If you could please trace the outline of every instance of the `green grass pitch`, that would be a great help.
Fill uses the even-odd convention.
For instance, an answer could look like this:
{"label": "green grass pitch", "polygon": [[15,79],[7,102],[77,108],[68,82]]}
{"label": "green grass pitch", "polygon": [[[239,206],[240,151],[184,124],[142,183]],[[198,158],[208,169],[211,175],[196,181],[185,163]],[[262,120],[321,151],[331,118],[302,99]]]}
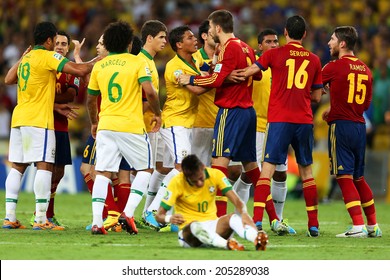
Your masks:
{"label": "green grass pitch", "polygon": [[[81,193],[76,195],[60,194],[56,196],[56,216],[66,226],[66,230],[62,232],[46,231],[33,231],[29,225],[29,221],[35,208],[33,193],[20,193],[17,211],[17,217],[28,229],[20,230],[0,229],[0,260],[7,260],[390,260],[390,205],[378,200],[376,204],[378,222],[383,232],[383,238],[348,239],[342,238],[335,238],[335,235],[344,231],[351,222],[342,201],[336,201],[326,204],[319,204],[319,216],[321,237],[317,238],[306,238],[307,218],[303,199],[288,199],[285,208],[285,216],[297,232],[297,236],[278,236],[272,233],[268,227],[263,228],[269,233],[269,244],[266,251],[255,251],[253,244],[236,236],[246,247],[246,251],[236,252],[212,248],[183,249],[178,246],[177,233],[161,233],[141,227],[138,235],[130,235],[123,231],[119,233],[111,232],[103,236],[95,236],[84,229],[92,220],[91,207],[91,198],[89,193]],[[5,193],[0,191],[0,216],[5,217]],[[140,218],[143,203],[136,213],[136,218]],[[252,203],[248,207],[251,212]],[[264,224],[268,221],[266,217]]]}

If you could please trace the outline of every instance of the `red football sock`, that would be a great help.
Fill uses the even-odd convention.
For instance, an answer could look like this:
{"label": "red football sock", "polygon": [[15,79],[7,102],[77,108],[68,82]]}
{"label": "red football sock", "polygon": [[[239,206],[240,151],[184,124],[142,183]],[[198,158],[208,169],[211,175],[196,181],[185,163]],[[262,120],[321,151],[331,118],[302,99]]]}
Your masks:
{"label": "red football sock", "polygon": [[364,221],[361,209],[361,205],[360,198],[359,194],[353,182],[352,178],[344,176],[341,176],[337,178],[336,179],[341,189],[344,200],[344,202],[354,225],[364,225]]}
{"label": "red football sock", "polygon": [[[108,188],[107,195],[105,202],[105,208],[107,208],[107,212],[111,212],[112,211],[116,212],[120,212],[118,207],[116,203],[115,202],[113,195],[113,191],[111,185],[112,184],[108,184]],[[104,215],[103,213],[103,217],[104,219]]]}
{"label": "red football sock", "polygon": [[116,186],[114,190],[117,190],[113,192],[116,193],[116,203],[120,213],[122,213],[124,210],[128,200],[131,188],[131,184],[118,184],[120,185]]}
{"label": "red football sock", "polygon": [[[266,203],[267,199],[270,195],[270,190],[271,180],[268,178],[259,178],[254,190],[254,201],[253,216],[253,220],[255,223],[258,222],[262,222],[263,219],[264,209],[266,207]],[[275,208],[274,211],[275,213]],[[272,221],[271,219],[270,222]]]}
{"label": "red football sock", "polygon": [[303,193],[306,205],[306,209],[308,217],[308,227],[315,227],[319,228],[318,215],[318,197],[316,184],[314,178],[310,178],[308,179],[303,181]]}
{"label": "red football sock", "polygon": [[90,173],[88,173],[84,176],[84,180],[90,193],[91,195],[92,193],[92,192],[94,181],[90,175]]}
{"label": "red football sock", "polygon": [[373,225],[377,224],[375,207],[373,195],[372,191],[370,187],[363,176],[357,180],[354,180],[354,183],[360,196],[362,208],[363,208],[365,215],[367,219],[367,224],[369,225]]}
{"label": "red football sock", "polygon": [[245,171],[246,176],[249,178],[253,185],[253,186],[257,186],[255,185],[257,184],[260,177],[260,169],[257,167],[253,169],[248,171]]}

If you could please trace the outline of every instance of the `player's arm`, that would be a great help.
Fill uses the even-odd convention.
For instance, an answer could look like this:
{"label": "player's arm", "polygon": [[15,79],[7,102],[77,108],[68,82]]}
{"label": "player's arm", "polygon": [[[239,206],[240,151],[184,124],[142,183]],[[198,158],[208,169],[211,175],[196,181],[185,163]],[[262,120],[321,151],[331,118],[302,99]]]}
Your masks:
{"label": "player's arm", "polygon": [[5,84],[8,85],[16,84],[18,79],[17,76],[17,71],[20,63],[22,59],[27,53],[31,51],[32,47],[31,46],[31,44],[25,51],[17,62],[10,68],[5,77]]}
{"label": "player's arm", "polygon": [[75,47],[74,48],[73,55],[76,63],[81,63],[83,62],[80,55],[81,53],[81,48],[83,45],[85,41],[85,37],[81,42],[81,43],[77,40],[72,40],[73,43]]}
{"label": "player's arm", "polygon": [[155,217],[157,222],[158,222],[161,224],[166,224],[170,223],[174,224],[179,225],[185,222],[184,218],[183,218],[182,214],[178,213],[176,213],[172,215],[167,215],[167,211],[164,207],[160,206]]}
{"label": "player's arm", "polygon": [[211,90],[213,88],[205,88],[197,86],[185,85],[186,88],[191,92],[197,95],[200,95],[205,93]]}
{"label": "player's arm", "polygon": [[54,111],[66,117],[70,120],[76,119],[78,116],[77,110],[76,112],[75,109],[79,109],[79,107],[71,104],[61,104],[55,103],[54,106]]}
{"label": "player's arm", "polygon": [[255,227],[255,225],[253,222],[253,221],[247,212],[247,208],[243,201],[242,201],[234,190],[228,190],[225,194],[225,195],[232,203],[235,207],[242,219],[244,227],[246,225],[251,225],[249,226]]}
{"label": "player's arm", "polygon": [[71,74],[77,77],[82,77],[90,73],[95,63],[101,59],[100,57],[95,57],[95,58],[87,62],[82,63],[78,63],[70,61],[67,62],[60,71],[61,72]]}
{"label": "player's arm", "polygon": [[87,99],[87,108],[90,121],[91,125],[91,131],[92,137],[96,139],[97,128],[98,122],[97,103],[97,99],[98,95],[88,94]]}
{"label": "player's arm", "polygon": [[322,86],[321,88],[317,88],[312,90],[311,95],[311,101],[317,104],[318,103],[320,102],[323,90]]}
{"label": "player's arm", "polygon": [[161,112],[159,98],[157,93],[153,86],[152,82],[148,80],[147,81],[143,81],[141,84],[143,90],[145,94],[145,96],[149,104],[149,108],[151,109],[154,114],[154,116],[152,119],[152,123],[155,122],[155,126],[153,127],[152,132],[157,132],[160,128],[162,123],[161,116]]}
{"label": "player's arm", "polygon": [[55,99],[55,103],[63,104],[66,103],[73,102],[74,98],[77,94],[77,92],[75,88],[69,87],[65,92],[60,94],[56,94]]}

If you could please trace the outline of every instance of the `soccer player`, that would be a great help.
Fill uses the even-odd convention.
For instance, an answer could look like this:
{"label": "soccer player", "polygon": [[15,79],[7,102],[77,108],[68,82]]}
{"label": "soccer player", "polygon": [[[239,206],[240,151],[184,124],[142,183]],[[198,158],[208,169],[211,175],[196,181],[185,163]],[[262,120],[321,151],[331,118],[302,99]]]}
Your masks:
{"label": "soccer player", "polygon": [[[64,175],[65,165],[71,165],[72,163],[71,150],[68,129],[68,118],[59,113],[54,110],[54,125],[56,144],[56,150],[55,159],[52,176],[50,200],[46,214],[48,221],[52,222],[61,228],[61,223],[56,219],[54,211],[54,204],[57,187]],[[78,93],[80,82],[79,78],[65,73],[57,73],[55,103],[62,104],[73,102],[74,98]],[[63,31],[59,31],[57,34],[54,50],[55,51],[65,57],[68,53],[71,40],[70,39],[70,35]],[[33,225],[35,218],[34,214],[30,222]]]}
{"label": "soccer player", "polygon": [[[198,112],[195,119],[192,131],[192,153],[198,156],[201,161],[209,168],[211,165],[212,142],[213,136],[213,129],[216,117],[219,108],[214,104],[215,93],[216,89],[213,89],[199,96]],[[210,29],[209,20],[205,20],[200,24],[198,31],[198,38],[202,46],[194,55],[195,60],[199,60],[203,59],[207,64],[202,68],[199,70],[209,72],[215,52],[216,44],[209,32]]]}
{"label": "soccer player", "polygon": [[[197,38],[188,26],[180,26],[171,30],[169,34],[169,42],[176,55],[167,63],[164,75],[167,93],[167,98],[164,104],[162,113],[163,121],[163,125],[160,133],[165,146],[164,151],[163,165],[166,167],[170,166],[173,158],[174,163],[174,167],[164,178],[155,198],[148,208],[149,213],[158,209],[166,188],[170,180],[181,171],[181,162],[184,157],[191,153],[191,135],[192,129],[197,113],[198,99],[197,94],[203,93],[207,90],[200,88],[194,90],[195,92],[178,84],[177,77],[182,73],[201,74],[200,68],[205,64],[202,59],[196,61],[192,55],[197,51]],[[157,222],[153,222],[154,216],[149,214],[149,218],[145,217],[146,221],[150,224],[158,226]]]}
{"label": "soccer player", "polygon": [[[253,80],[253,92],[252,96],[257,119],[256,146],[257,162],[261,169],[263,153],[263,149],[265,142],[269,98],[270,94],[272,77],[271,74],[271,69],[262,72],[262,79],[259,81]],[[296,231],[283,220],[283,210],[287,192],[286,180],[287,176],[287,162],[276,165],[276,169],[273,177],[271,191],[272,195],[267,198],[266,207],[266,211],[272,211],[272,205],[267,207],[269,203],[274,204],[276,214],[280,220],[284,222],[288,229],[289,234],[296,234]],[[272,29],[265,29],[258,34],[258,47],[260,52],[258,57],[268,50],[279,47],[279,42],[277,32]],[[244,172],[234,185],[234,189],[243,201],[247,204],[250,194],[250,187],[252,186]],[[262,229],[262,222],[258,221],[257,220],[256,225],[258,229]],[[274,213],[269,213],[271,220],[274,214]]]}
{"label": "soccer player", "polygon": [[[154,57],[165,48],[167,41],[167,27],[161,22],[157,20],[149,20],[144,23],[141,29],[141,41],[143,42],[143,46],[138,56],[146,61],[151,73],[153,86],[158,94],[159,92],[159,75],[154,61]],[[162,180],[161,177],[162,159],[162,141],[158,133],[153,131],[155,123],[151,122],[154,115],[146,98],[143,99],[144,113],[144,121],[152,149],[152,161],[156,167],[152,174],[148,188],[144,207],[143,216],[144,219],[153,213],[146,210],[153,200],[157,192]],[[144,194],[145,190],[139,190],[132,187],[129,199],[129,203],[134,211],[141,201]],[[153,224],[151,225],[155,227],[159,225]]]}
{"label": "soccer player", "polygon": [[[170,182],[160,206],[156,215],[157,221],[161,223],[171,223],[179,225],[180,229],[178,234],[179,240],[179,244],[183,247],[198,247],[203,245],[210,246],[232,250],[244,250],[244,246],[238,243],[232,236],[233,232],[237,233],[240,237],[252,242],[257,250],[265,250],[268,238],[265,232],[257,230],[251,218],[246,211],[246,206],[233,190],[231,184],[220,170],[207,167],[200,161],[196,155],[189,155],[182,160],[182,172],[175,176]],[[238,214],[229,214],[218,218],[216,214],[216,202],[215,204],[216,193],[218,189],[225,194],[238,210]],[[167,215],[167,211],[173,207],[175,207],[175,214],[171,215]]]}
{"label": "soccer player", "polygon": [[[20,63],[11,68],[7,74],[10,78],[5,80],[7,84],[18,83],[18,102],[13,112],[12,118],[9,151],[9,160],[12,164],[12,168],[6,179],[6,216],[3,223],[3,228],[13,229],[25,227],[16,219],[16,209],[23,173],[32,162],[36,165],[37,169],[34,181],[34,191],[36,200],[36,215],[32,230],[63,230],[47,219],[46,214],[49,201],[53,167],[55,156],[54,116],[53,114],[54,106],[56,77],[57,71],[81,77],[87,74],[92,70],[95,60],[82,64],[78,64],[70,61],[54,50],[57,33],[56,27],[50,22],[40,22],[34,28],[34,48],[22,57]],[[14,74],[17,68],[17,75]]]}
{"label": "soccer player", "polygon": [[[227,168],[230,160],[241,161],[246,174],[252,183],[255,185],[259,177],[260,173],[256,158],[256,113],[253,107],[252,92],[252,77],[240,83],[231,84],[227,83],[223,83],[226,77],[235,69],[240,69],[252,64],[255,60],[255,54],[252,48],[234,36],[233,29],[233,16],[229,11],[223,10],[217,10],[210,14],[209,19],[211,28],[210,33],[216,43],[220,43],[221,49],[216,66],[212,75],[202,77],[198,76],[180,75],[179,80],[180,84],[185,85],[194,85],[204,87],[217,87],[214,103],[219,107],[219,109],[214,129],[213,142],[212,167],[220,170],[227,176]],[[275,214],[275,218],[272,222],[273,229],[279,232],[284,232],[288,230],[278,219]],[[227,204],[221,204],[218,211],[222,216],[226,211]]]}
{"label": "soccer player", "polygon": [[[323,119],[329,124],[328,147],[331,170],[331,174],[336,176],[337,183],[340,187],[347,210],[352,220],[353,226],[345,232],[335,236],[338,237],[381,237],[382,233],[377,223],[373,192],[364,177],[366,138],[366,127],[363,113],[368,109],[372,99],[372,75],[369,67],[354,55],[354,48],[358,38],[358,34],[355,28],[351,26],[343,26],[335,28],[328,43],[330,54],[337,59],[325,65],[322,72],[324,85],[329,85],[330,107],[323,114]],[[367,221],[367,228],[365,225],[361,207],[363,208]]]}
{"label": "soccer player", "polygon": [[[122,199],[115,201],[112,189],[117,189],[120,184],[117,175],[123,178],[122,174],[112,174],[111,183],[107,185],[108,190],[103,211],[104,226],[106,230],[110,229],[111,230],[120,231],[121,227],[117,225],[119,217],[127,202],[127,200],[129,191],[123,203]],[[82,162],[80,167],[80,171],[83,176],[88,189],[92,195],[92,191],[95,177],[94,169],[96,161],[96,147],[95,140],[91,134],[88,138],[83,154]],[[96,46],[97,57],[103,58],[107,56],[108,52],[105,48],[103,42],[103,35],[101,35]],[[79,46],[78,42],[73,41],[78,47],[74,51],[74,55],[76,62],[81,63],[80,50],[84,40]],[[120,167],[120,171],[127,169],[130,173],[130,168],[127,162],[123,158]],[[101,97],[99,95],[97,102],[98,112],[100,111]],[[86,230],[91,230],[92,224],[86,226]],[[123,206],[119,208],[118,204],[122,204]]]}
{"label": "soccer player", "polygon": [[318,209],[318,201],[316,184],[312,174],[312,150],[314,142],[313,131],[313,116],[310,102],[320,102],[322,91],[321,63],[317,56],[303,48],[302,41],[306,35],[306,23],[303,17],[297,15],[287,18],[284,34],[287,42],[286,46],[268,50],[254,64],[243,71],[245,78],[260,71],[264,71],[271,67],[272,76],[271,90],[268,109],[268,123],[263,165],[260,177],[255,189],[254,202],[254,222],[262,222],[263,214],[270,191],[271,179],[275,171],[276,165],[285,163],[287,156],[289,145],[294,149],[303,185],[303,190],[308,218],[308,228],[307,235],[313,237],[319,236]]}
{"label": "soccer player", "polygon": [[[93,213],[92,234],[107,234],[103,222],[102,214],[107,193],[107,187],[113,172],[118,172],[119,167],[122,156],[138,173],[133,182],[133,187],[139,190],[146,190],[154,166],[151,160],[150,144],[143,119],[142,98],[142,91],[144,91],[151,109],[155,115],[152,119],[156,124],[152,131],[158,131],[161,125],[161,114],[158,96],[153,86],[150,71],[145,60],[141,58],[128,53],[133,37],[133,30],[127,22],[119,21],[110,24],[106,27],[103,37],[103,43],[109,53],[109,55],[97,63],[92,71],[88,87],[87,107],[91,123],[91,135],[96,138],[96,153],[95,180],[92,192],[92,207]],[[133,216],[128,216],[129,203],[127,203],[124,210],[119,219],[120,223],[126,227],[127,232],[134,234],[138,233]],[[102,99],[98,123],[97,110],[97,97],[101,93]]]}

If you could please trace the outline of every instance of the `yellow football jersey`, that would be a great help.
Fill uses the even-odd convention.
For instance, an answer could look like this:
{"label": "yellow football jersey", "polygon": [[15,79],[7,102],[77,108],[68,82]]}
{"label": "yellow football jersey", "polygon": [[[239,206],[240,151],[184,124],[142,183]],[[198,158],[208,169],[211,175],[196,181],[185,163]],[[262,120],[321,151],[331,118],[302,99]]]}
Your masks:
{"label": "yellow football jersey", "polygon": [[162,112],[163,124],[162,128],[168,128],[174,126],[180,126],[188,128],[192,128],[194,123],[198,108],[198,97],[186,88],[179,85],[176,79],[181,74],[200,75],[200,67],[205,62],[193,59],[196,66],[196,69],[179,56],[175,55],[167,64],[164,76],[166,84],[167,97]]}
{"label": "yellow football jersey", "polygon": [[69,60],[56,52],[47,50],[42,46],[34,46],[36,47],[23,57],[17,71],[18,80],[17,99],[17,104],[13,111],[12,118],[11,127],[32,126],[54,130],[54,117],[53,112],[55,95],[56,73],[62,71],[64,66]]}
{"label": "yellow football jersey", "polygon": [[265,132],[267,123],[268,105],[270,96],[271,84],[272,77],[271,74],[271,70],[270,68],[262,72],[262,79],[259,81],[253,81],[252,97],[254,104],[253,106],[256,112],[257,120],[257,132]]}
{"label": "yellow football jersey", "polygon": [[[198,96],[199,100],[198,108],[198,112],[193,127],[209,128],[213,128],[215,123],[216,117],[218,111],[218,107],[214,103],[216,89],[215,88],[203,94]],[[200,60],[203,59],[203,61],[209,64],[211,60],[206,53],[203,48],[202,48],[193,55],[196,60]]]}
{"label": "yellow football jersey", "polygon": [[177,175],[170,181],[165,194],[161,202],[161,205],[164,209],[169,210],[174,206],[175,212],[183,215],[186,222],[179,226],[181,228],[193,221],[204,221],[217,219],[217,210],[215,201],[216,197],[216,193],[219,188],[222,192],[223,195],[230,190],[232,190],[232,186],[224,174],[219,169],[206,168],[205,171],[206,178],[203,187],[198,187],[190,185],[182,172]]}
{"label": "yellow football jersey", "polygon": [[[159,92],[159,75],[154,61],[153,58],[146,50],[142,49],[138,55],[142,58],[144,58],[148,65],[152,78],[152,83],[158,94]],[[148,109],[144,114],[144,119],[146,130],[147,132],[151,132],[153,125],[151,125],[151,119],[153,118],[154,114],[151,110],[152,109]]]}
{"label": "yellow football jersey", "polygon": [[142,102],[142,88],[141,83],[145,81],[152,81],[152,77],[147,63],[143,58],[127,53],[111,53],[106,57],[96,63],[92,71],[88,87],[88,94],[97,95],[101,94],[102,99],[99,117],[98,130],[108,130],[122,132],[128,132],[138,134],[142,134],[146,131],[143,117]]}

